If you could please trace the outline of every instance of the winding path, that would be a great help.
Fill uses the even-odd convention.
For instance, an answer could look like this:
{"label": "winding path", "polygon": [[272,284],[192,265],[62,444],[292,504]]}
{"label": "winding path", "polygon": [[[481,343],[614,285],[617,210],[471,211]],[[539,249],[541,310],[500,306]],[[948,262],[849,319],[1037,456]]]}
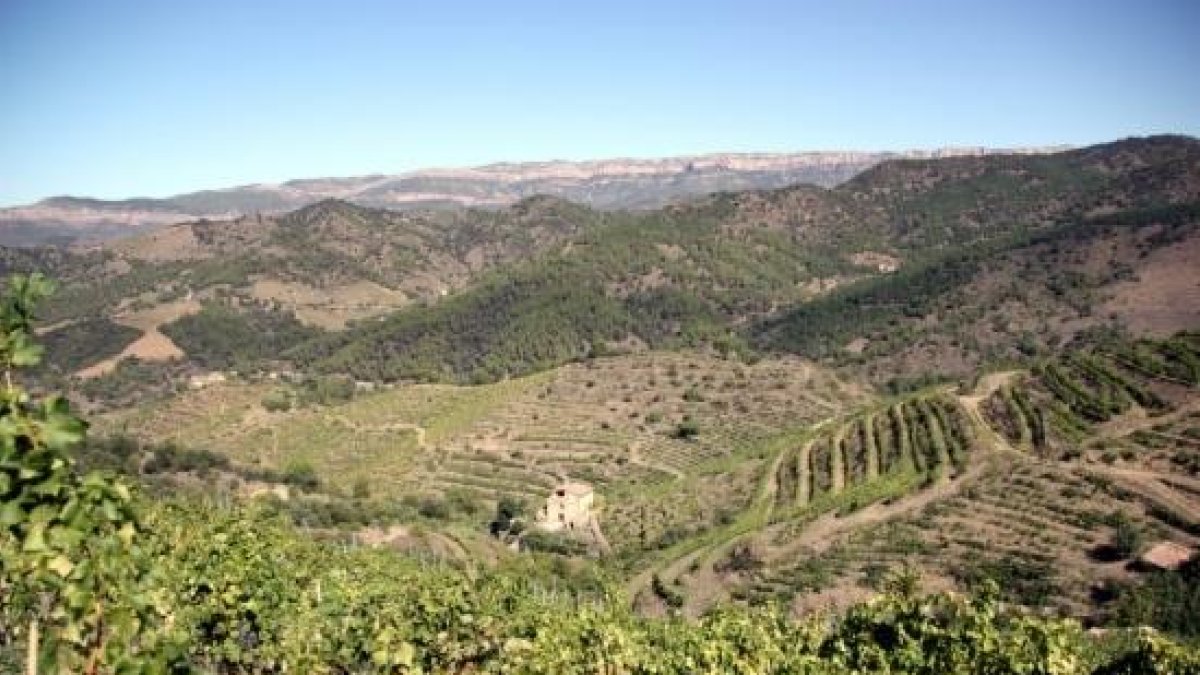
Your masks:
{"label": "winding path", "polygon": [[[918,510],[936,501],[958,494],[964,485],[976,479],[988,467],[984,461],[975,464],[957,478],[939,482],[928,488],[914,491],[890,503],[876,502],[841,517],[835,511],[826,513],[807,523],[799,536],[771,552],[771,559],[786,558],[803,549],[821,551],[828,547],[835,536],[849,530],[889,520]],[[767,533],[773,534],[795,523],[784,522],[768,528]]]}
{"label": "winding path", "polygon": [[1009,384],[1025,371],[1015,370],[990,373],[981,377],[974,391],[968,395],[960,395],[954,396],[967,413],[968,417],[976,431],[976,438],[982,441],[986,441],[995,450],[1005,452],[1023,454],[1013,446],[987,422],[982,412],[982,403],[1003,387]]}

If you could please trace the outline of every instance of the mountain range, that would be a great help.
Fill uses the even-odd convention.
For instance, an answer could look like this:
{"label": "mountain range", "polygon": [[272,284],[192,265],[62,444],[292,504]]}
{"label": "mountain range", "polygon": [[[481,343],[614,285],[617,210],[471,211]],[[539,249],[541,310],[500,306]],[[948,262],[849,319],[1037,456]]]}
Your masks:
{"label": "mountain range", "polygon": [[533,195],[552,195],[600,209],[654,209],[678,200],[718,191],[776,188],[801,183],[832,187],[877,164],[890,159],[923,159],[1008,153],[1037,153],[1067,149],[1062,147],[998,150],[978,147],[894,152],[864,152],[842,151],[781,154],[715,154],[654,159],[619,159],[575,162],[563,161],[494,164],[466,169],[430,169],[394,175],[293,180],[279,184],[259,184],[181,194],[172,197],[107,200],[68,196],[50,197],[34,204],[0,209],[0,245],[27,245],[97,241],[127,236],[165,225],[199,218],[224,219],[257,213],[270,214],[293,210],[326,199],[338,199],[364,206],[402,210],[465,207],[499,208]]}
{"label": "mountain range", "polygon": [[46,317],[71,327],[56,338],[77,344],[60,364],[66,373],[104,374],[125,354],[157,361],[179,358],[200,368],[258,368],[263,357],[308,369],[351,373],[360,379],[491,380],[555,366],[608,345],[721,345],[721,350],[778,349],[869,371],[875,384],[936,369],[957,376],[983,363],[1052,347],[1090,328],[1117,323],[1161,336],[1198,319],[1187,270],[1194,261],[1192,229],[1200,185],[1200,142],[1186,137],[1159,136],[1048,154],[969,154],[940,158],[887,160],[830,189],[812,185],[712,193],[654,209],[601,210],[553,196],[531,196],[504,207],[396,211],[329,198],[289,212],[186,221],[94,246],[2,248],[4,269],[47,271],[64,282]]}

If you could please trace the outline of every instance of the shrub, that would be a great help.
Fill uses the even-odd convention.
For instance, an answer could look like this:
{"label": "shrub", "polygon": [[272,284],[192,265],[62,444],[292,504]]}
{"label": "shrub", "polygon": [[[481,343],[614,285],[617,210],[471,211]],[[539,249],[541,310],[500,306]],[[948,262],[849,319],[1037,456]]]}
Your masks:
{"label": "shrub", "polygon": [[297,487],[303,490],[314,490],[319,487],[320,481],[315,469],[309,462],[297,461],[288,464],[284,469],[282,475],[282,481],[287,484]]}
{"label": "shrub", "polygon": [[351,400],[355,396],[356,386],[354,379],[346,375],[329,375],[315,378],[306,381],[301,396],[302,401],[306,404],[333,405]]}
{"label": "shrub", "polygon": [[715,569],[719,572],[753,572],[763,567],[763,561],[761,551],[752,543],[735,545],[725,559],[719,562]]}
{"label": "shrub", "polygon": [[269,412],[285,412],[290,410],[293,406],[293,395],[289,390],[282,388],[276,388],[264,395],[261,401],[263,408]]}
{"label": "shrub", "polygon": [[1115,526],[1113,538],[1113,547],[1122,558],[1129,559],[1138,555],[1145,544],[1145,537],[1143,531],[1127,517],[1121,514]]}
{"label": "shrub", "polygon": [[352,496],[356,499],[367,499],[370,495],[370,487],[369,483],[366,479],[360,478],[354,482],[352,489]]}
{"label": "shrub", "polygon": [[656,572],[652,578],[652,591],[670,607],[674,609],[682,608],[685,602],[683,594],[678,590],[667,585]]}
{"label": "shrub", "polygon": [[521,546],[523,550],[542,552],[563,556],[581,556],[587,554],[587,547],[582,541],[560,534],[535,529],[525,533],[521,540]]}
{"label": "shrub", "polygon": [[699,426],[694,420],[689,417],[685,417],[677,426],[673,434],[675,438],[685,439],[689,439],[693,438],[699,434]]}
{"label": "shrub", "polygon": [[448,504],[441,498],[434,496],[427,496],[420,499],[418,506],[418,513],[423,517],[435,520],[447,520],[450,516],[450,509]]}

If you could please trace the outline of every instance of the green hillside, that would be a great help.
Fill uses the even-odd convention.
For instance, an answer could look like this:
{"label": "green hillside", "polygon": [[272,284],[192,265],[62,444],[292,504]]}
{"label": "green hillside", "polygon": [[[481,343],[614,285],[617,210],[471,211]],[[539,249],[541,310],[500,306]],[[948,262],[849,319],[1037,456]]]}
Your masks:
{"label": "green hillside", "polygon": [[[398,213],[327,200],[286,215],[180,225],[89,251],[5,251],[3,267],[13,271],[44,269],[63,280],[63,289],[45,313],[52,320],[127,314],[186,299],[227,307],[223,320],[236,332],[253,332],[271,311],[274,325],[296,320],[328,334],[289,330],[271,345],[271,365],[250,341],[241,355],[200,337],[183,349],[195,367],[278,367],[281,356],[303,370],[352,372],[362,380],[482,381],[537,371],[605,350],[609,343],[710,347],[745,354],[747,345],[825,359],[881,383],[938,371],[958,377],[985,363],[1021,362],[1093,328],[1170,333],[1194,322],[1183,287],[1159,289],[1161,270],[1186,264],[1194,241],[1200,142],[1160,135],[1049,155],[1004,155],[886,162],[835,188],[800,187],[719,194],[649,212],[600,212],[549,197],[531,197],[507,209]],[[1185,307],[1173,318],[1147,317],[1137,298],[1157,293],[1165,304]],[[185,341],[209,315],[161,329]]]}
{"label": "green hillside", "polygon": [[[1068,319],[1080,320],[1084,325],[1122,325],[1097,314],[1108,292],[1123,281],[1132,281],[1156,252],[1195,240],[1200,230],[1200,202],[1129,210],[1056,225],[1035,233],[1012,234],[1002,240],[957,249],[892,274],[853,284],[767,320],[756,329],[760,345],[840,362],[870,362],[876,366],[920,343],[953,342],[957,352],[968,356],[967,364],[1027,358],[1071,336],[1053,324]],[[858,338],[869,342],[862,354],[849,354],[844,347]],[[1187,305],[1180,308],[1181,328],[1194,318],[1194,311]],[[1013,320],[1027,324],[1014,331],[1006,326]],[[999,324],[1002,330],[987,330]]]}
{"label": "green hillside", "polygon": [[[1186,139],[1152,139],[1045,158],[1009,157],[885,165],[834,191],[804,189],[715,197],[699,204],[595,227],[561,252],[519,266],[502,268],[445,303],[402,311],[385,321],[294,352],[298,361],[322,369],[349,369],[364,376],[482,378],[527,372],[579,357],[598,343],[633,335],[654,346],[707,344],[741,351],[743,341],[840,363],[871,361],[879,379],[928,369],[929,357],[901,365],[886,359],[923,342],[949,343],[955,356],[948,374],[960,376],[986,362],[1023,360],[1074,335],[1055,324],[1077,317],[1086,326],[1113,325],[1108,316],[1091,316],[1115,284],[1137,278],[1136,270],[1158,252],[1195,241],[1200,220],[1195,194],[1179,187],[1196,169],[1197,143]],[[865,253],[893,257],[902,268],[884,275],[854,257]],[[1108,258],[1107,266],[1075,259],[1083,249],[1108,247],[1116,241],[1125,247],[1096,252]],[[988,327],[1017,321],[1017,335],[988,336]],[[855,358],[844,349],[857,338],[866,341],[866,354]],[[1005,302],[1025,298],[1029,317],[1010,311]],[[1004,288],[979,288],[1002,273],[1010,279]],[[1196,314],[1185,307],[1175,329],[1186,327]],[[1118,170],[1135,155],[1138,168],[1125,175]],[[795,217],[812,215],[814,225],[795,223]],[[833,291],[820,290],[820,280],[832,281]]]}

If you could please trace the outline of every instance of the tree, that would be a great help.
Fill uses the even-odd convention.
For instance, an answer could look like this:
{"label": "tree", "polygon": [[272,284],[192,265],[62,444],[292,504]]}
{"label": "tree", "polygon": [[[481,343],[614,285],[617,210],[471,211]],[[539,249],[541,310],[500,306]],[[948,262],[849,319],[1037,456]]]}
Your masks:
{"label": "tree", "polygon": [[1125,559],[1133,558],[1139,554],[1144,545],[1145,537],[1143,531],[1125,515],[1121,514],[1116,524],[1113,539],[1113,547],[1120,556]]}
{"label": "tree", "polygon": [[39,274],[11,277],[0,305],[0,363],[5,371],[0,393],[0,625],[19,627],[26,645],[28,674],[48,665],[64,672],[92,673],[128,667],[135,659],[134,649],[153,647],[146,627],[155,619],[149,605],[133,593],[139,574],[133,548],[137,530],[130,487],[99,471],[79,476],[69,452],[84,439],[86,423],[71,414],[66,400],[56,394],[37,399],[16,383],[17,370],[39,364],[44,350],[34,342],[34,306],[54,290],[51,282]]}
{"label": "tree", "polygon": [[506,534],[519,534],[523,527],[521,521],[527,510],[525,501],[505,494],[498,502],[495,516],[489,528],[492,536],[501,537]]}

